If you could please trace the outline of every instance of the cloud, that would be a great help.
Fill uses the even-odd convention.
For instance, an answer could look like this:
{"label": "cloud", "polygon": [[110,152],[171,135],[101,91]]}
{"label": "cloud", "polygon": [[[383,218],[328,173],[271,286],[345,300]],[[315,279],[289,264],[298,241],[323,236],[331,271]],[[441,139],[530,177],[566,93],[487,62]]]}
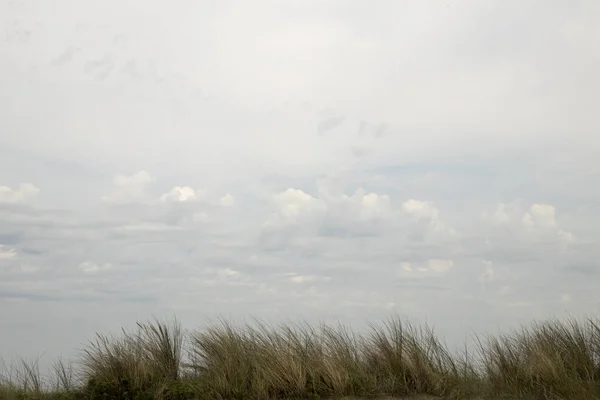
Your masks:
{"label": "cloud", "polygon": [[116,232],[121,233],[133,233],[142,232],[149,233],[154,232],[175,231],[183,229],[182,227],[169,225],[170,224],[147,222],[143,222],[141,223],[121,225],[112,229]]}
{"label": "cloud", "polygon": [[317,124],[318,133],[321,135],[327,134],[327,132],[334,129],[343,123],[345,119],[343,116],[326,116]]}
{"label": "cloud", "polygon": [[219,202],[221,206],[226,207],[233,207],[235,204],[235,200],[234,196],[228,193],[219,199]]}
{"label": "cloud", "polygon": [[327,282],[331,281],[331,277],[324,276],[308,275],[304,275],[296,273],[288,273],[286,275],[291,282],[295,284],[301,284],[321,282]]}
{"label": "cloud", "polygon": [[404,262],[400,263],[399,276],[429,276],[432,274],[443,274],[448,272],[454,265],[453,260],[445,259],[430,259],[423,263],[416,263]]}
{"label": "cloud", "polygon": [[419,201],[412,199],[406,201],[403,205],[403,209],[408,213],[420,219],[425,219],[429,221],[434,225],[438,223],[439,210],[430,202]]}
{"label": "cloud", "polygon": [[413,267],[412,267],[411,263],[407,262],[403,262],[399,265],[401,265],[402,270],[407,272],[411,272],[413,271]]}
{"label": "cloud", "polygon": [[576,237],[570,232],[559,229],[556,219],[556,210],[554,206],[546,204],[533,204],[528,212],[525,213],[522,218],[523,224],[527,229],[556,233],[561,241],[568,244],[576,242]]}
{"label": "cloud", "polygon": [[314,276],[310,276],[296,275],[295,274],[290,277],[290,280],[295,283],[305,283],[310,282],[315,280],[315,278]]}
{"label": "cloud", "polygon": [[427,201],[421,201],[413,199],[409,199],[402,204],[402,211],[414,221],[421,224],[425,228],[421,234],[424,240],[437,241],[451,240],[456,240],[461,236],[453,228],[449,227],[441,221],[439,209],[431,202]]}
{"label": "cloud", "polygon": [[284,230],[288,235],[305,234],[313,234],[321,236],[359,235],[379,235],[381,229],[385,229],[388,218],[392,218],[394,213],[389,196],[375,193],[368,193],[360,187],[351,195],[320,190],[318,196],[311,195],[299,189],[290,188],[272,196],[271,200],[274,210],[263,226],[263,233],[267,234]]}
{"label": "cloud", "polygon": [[480,280],[485,283],[492,282],[494,279],[494,266],[493,262],[489,261],[485,260],[487,261],[483,261],[483,271],[480,276]]}
{"label": "cloud", "polygon": [[266,227],[271,228],[275,228],[298,224],[305,222],[307,223],[325,214],[327,209],[326,205],[323,201],[312,196],[299,189],[290,188],[273,196],[272,200],[275,210],[273,214],[266,223]]}
{"label": "cloud", "polygon": [[197,212],[193,214],[192,218],[194,222],[195,222],[201,223],[207,221],[209,218],[207,213],[205,212]]}
{"label": "cloud", "polygon": [[140,171],[131,175],[124,175],[120,174],[115,176],[113,180],[113,190],[110,195],[103,197],[104,201],[115,204],[126,204],[144,202],[149,201],[149,194],[147,190],[149,186],[153,181],[148,172],[144,171]]}
{"label": "cloud", "polygon": [[546,229],[556,229],[556,212],[555,207],[547,204],[533,204],[530,209],[530,211],[525,213],[522,220],[524,225],[528,227],[533,227],[537,226]]}
{"label": "cloud", "polygon": [[5,245],[0,244],[0,260],[8,260],[14,258],[17,254],[15,249],[8,248],[7,249]]}
{"label": "cloud", "polygon": [[487,211],[482,214],[483,218],[490,223],[492,227],[505,229],[507,234],[517,235],[523,240],[530,240],[555,241],[563,245],[567,245],[576,243],[577,239],[573,233],[561,229],[556,218],[557,214],[556,209],[553,205],[541,203],[535,203],[530,206],[528,210],[523,210],[517,202],[507,204],[503,203],[499,203],[492,212]]}
{"label": "cloud", "polygon": [[168,192],[160,196],[161,201],[170,202],[179,202],[194,201],[199,199],[197,192],[193,189],[187,186],[179,187],[181,186],[176,186]]}
{"label": "cloud", "polygon": [[141,171],[129,176],[125,175],[118,175],[114,178],[113,182],[116,187],[131,191],[135,193],[141,192],[153,181],[149,174],[145,171]]}
{"label": "cloud", "polygon": [[515,216],[519,211],[516,204],[511,204],[499,203],[496,207],[492,212],[484,212],[482,217],[488,220],[497,225],[505,225],[511,223],[514,219]]}
{"label": "cloud", "polygon": [[112,265],[107,263],[105,264],[99,264],[89,261],[85,261],[79,265],[79,267],[84,273],[89,274],[95,274],[102,271],[108,270],[112,268]]}
{"label": "cloud", "polygon": [[236,277],[240,276],[240,275],[239,271],[234,270],[230,268],[226,268],[224,269],[218,269],[217,272],[219,276],[226,277]]}
{"label": "cloud", "polygon": [[29,183],[22,183],[16,188],[12,188],[8,186],[0,186],[0,203],[11,204],[23,203],[28,202],[37,197],[40,191],[37,187]]}
{"label": "cloud", "polygon": [[428,268],[433,271],[438,272],[445,272],[449,270],[450,268],[454,266],[454,262],[452,260],[436,259],[430,259],[428,262]]}

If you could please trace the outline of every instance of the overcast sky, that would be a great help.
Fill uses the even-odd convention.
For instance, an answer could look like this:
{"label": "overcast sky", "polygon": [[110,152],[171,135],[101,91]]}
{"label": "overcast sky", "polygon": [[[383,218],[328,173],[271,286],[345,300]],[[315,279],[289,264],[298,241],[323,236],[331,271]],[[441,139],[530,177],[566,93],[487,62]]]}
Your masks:
{"label": "overcast sky", "polygon": [[395,314],[430,323],[451,343],[460,343],[472,330],[482,333],[510,328],[535,318],[569,314],[580,317],[600,312],[600,138],[599,134],[600,2],[594,0],[438,1],[289,0],[285,1],[0,0],[0,357],[71,354],[98,331],[109,333],[154,316],[179,316],[186,328],[200,327],[209,318],[340,321],[359,325]]}

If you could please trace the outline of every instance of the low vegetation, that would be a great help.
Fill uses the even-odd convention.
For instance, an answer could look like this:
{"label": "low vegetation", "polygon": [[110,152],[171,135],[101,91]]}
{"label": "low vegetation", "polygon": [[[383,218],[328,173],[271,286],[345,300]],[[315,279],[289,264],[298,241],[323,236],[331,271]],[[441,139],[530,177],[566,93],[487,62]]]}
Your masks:
{"label": "low vegetation", "polygon": [[417,328],[394,317],[384,324],[373,326],[369,333],[359,335],[344,327],[289,325],[271,327],[258,323],[239,327],[223,321],[202,331],[184,333],[178,321],[140,323],[135,331],[112,336],[100,335],[83,350],[79,359],[70,363],[58,361],[54,366],[52,379],[43,379],[35,362],[21,362],[11,367],[6,366],[0,377],[0,399],[292,399],[402,397],[426,395],[436,398],[600,399],[600,324],[595,319],[539,322],[511,333],[478,339],[477,349],[469,354],[452,354],[429,327]]}

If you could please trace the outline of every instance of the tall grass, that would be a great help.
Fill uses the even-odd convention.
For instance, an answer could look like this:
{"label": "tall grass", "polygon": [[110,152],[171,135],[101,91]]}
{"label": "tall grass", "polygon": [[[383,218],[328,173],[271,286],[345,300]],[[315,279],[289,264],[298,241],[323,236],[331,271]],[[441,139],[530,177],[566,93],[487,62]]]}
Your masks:
{"label": "tall grass", "polygon": [[484,343],[480,343],[480,354],[483,360],[487,382],[494,391],[521,395],[537,395],[546,398],[571,398],[575,399],[600,398],[600,327],[597,321],[590,319],[583,324],[572,319],[564,322],[555,320],[534,324],[511,334],[488,338]]}
{"label": "tall grass", "polygon": [[430,328],[416,329],[409,324],[404,324],[398,319],[392,319],[381,327],[374,327],[372,333],[368,338],[364,351],[366,355],[366,362],[370,370],[377,378],[378,386],[388,393],[402,395],[422,393],[451,397],[461,397],[465,395],[466,388],[462,383],[468,381],[470,371],[461,366],[461,362],[456,359],[438,339]]}
{"label": "tall grass", "polygon": [[122,331],[120,335],[100,335],[83,350],[79,362],[73,365],[60,361],[53,366],[54,378],[43,380],[35,363],[21,362],[0,378],[0,399],[284,399],[324,398],[429,395],[441,398],[496,398],[500,397],[542,399],[600,399],[600,324],[592,318],[581,322],[575,320],[538,322],[514,332],[479,338],[476,352],[457,354],[451,352],[430,327],[416,327],[397,318],[392,318],[385,323],[371,326],[369,332],[358,335],[346,326],[310,326],[306,324],[288,324],[272,327],[261,323],[237,325],[222,321],[204,330],[184,333],[176,319],[166,324],[158,320],[139,324],[133,332]]}
{"label": "tall grass", "polygon": [[121,337],[107,336],[98,334],[96,340],[85,349],[81,360],[82,378],[86,385],[87,393],[92,397],[105,392],[114,397],[127,397],[133,393],[144,394],[149,397],[158,395],[165,387],[179,379],[182,357],[182,351],[184,336],[179,323],[175,319],[170,325],[156,320],[152,323],[138,323],[136,332],[131,333],[124,331]]}

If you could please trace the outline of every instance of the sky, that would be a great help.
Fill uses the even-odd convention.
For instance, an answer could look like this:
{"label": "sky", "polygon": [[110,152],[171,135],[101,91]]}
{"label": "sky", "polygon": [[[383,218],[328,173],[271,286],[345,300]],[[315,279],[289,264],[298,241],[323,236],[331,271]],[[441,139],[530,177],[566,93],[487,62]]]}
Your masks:
{"label": "sky", "polygon": [[339,0],[234,1],[80,0],[4,0],[0,8],[0,358],[73,357],[97,332],[112,333],[149,319],[179,317],[185,328],[196,329],[219,317],[240,323],[254,317],[275,324],[285,320],[352,324],[357,327],[395,315],[432,325],[449,343],[461,344],[471,332],[492,333],[551,316],[583,317],[600,314],[600,144],[598,110],[600,87],[600,3],[592,0],[453,1]]}

